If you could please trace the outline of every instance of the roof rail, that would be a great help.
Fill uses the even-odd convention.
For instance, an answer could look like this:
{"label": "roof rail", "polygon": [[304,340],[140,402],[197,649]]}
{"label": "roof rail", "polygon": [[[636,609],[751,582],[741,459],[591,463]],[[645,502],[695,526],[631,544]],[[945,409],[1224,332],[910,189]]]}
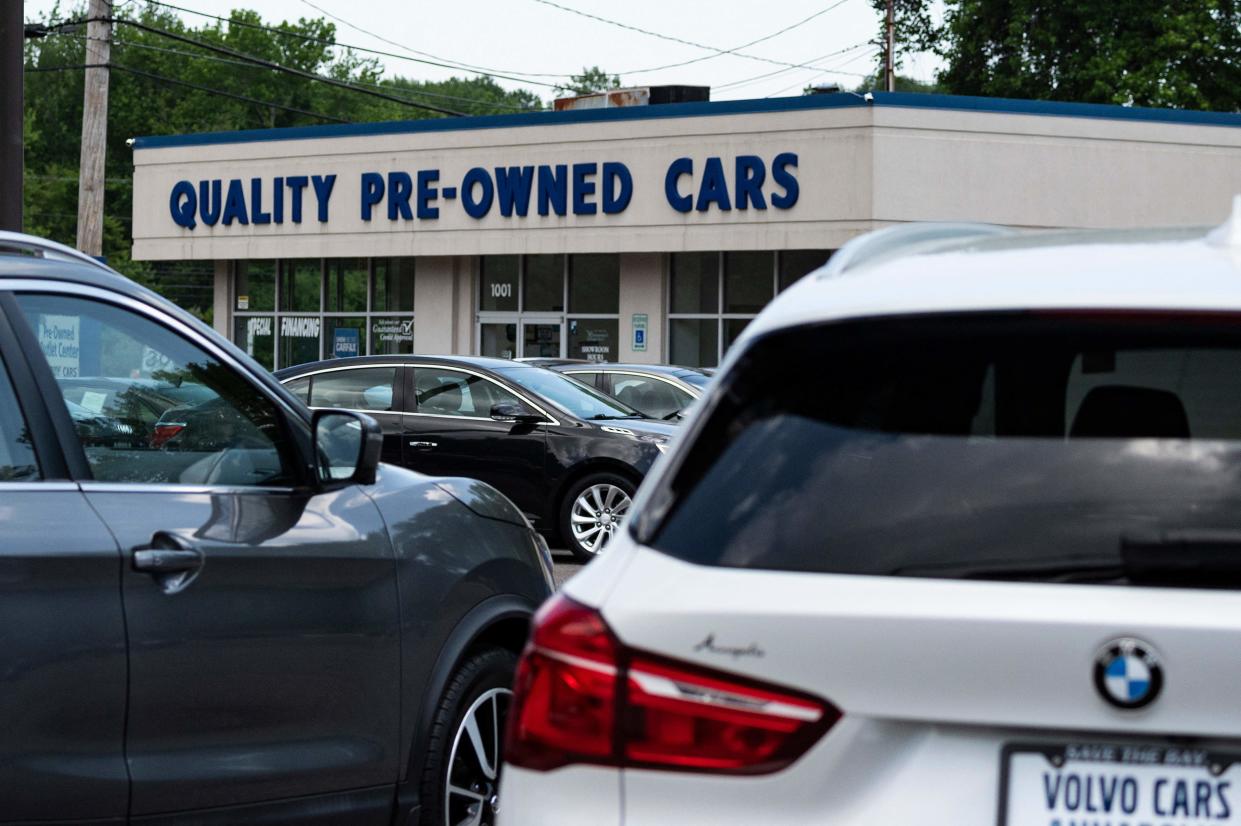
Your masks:
{"label": "roof rail", "polygon": [[888,227],[864,234],[847,242],[831,258],[817,277],[821,279],[835,277],[866,264],[871,264],[893,257],[931,251],[949,243],[968,239],[1012,235],[1015,231],[998,225],[974,223],[913,222]]}
{"label": "roof rail", "polygon": [[27,234],[0,230],[0,254],[27,254],[48,259],[84,263],[115,275],[115,270],[98,260],[82,252],[62,244]]}

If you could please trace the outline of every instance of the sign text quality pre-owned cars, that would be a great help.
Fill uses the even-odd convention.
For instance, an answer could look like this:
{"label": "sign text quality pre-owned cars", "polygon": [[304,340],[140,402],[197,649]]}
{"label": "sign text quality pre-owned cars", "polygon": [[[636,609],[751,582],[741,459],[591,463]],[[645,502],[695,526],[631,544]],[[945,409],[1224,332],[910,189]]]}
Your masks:
{"label": "sign text quality pre-owned cars", "polygon": [[[358,208],[362,222],[437,221],[442,209],[458,208],[476,220],[495,214],[505,217],[619,214],[627,209],[639,184],[627,164],[615,161],[471,168],[457,181],[443,180],[439,168],[360,173]],[[169,211],[174,223],[191,231],[201,225],[211,226],[300,224],[312,215],[320,223],[329,223],[337,174],[178,180],[169,193]],[[769,159],[754,155],[739,155],[727,163],[718,155],[704,158],[679,157],[668,164],[663,177],[663,194],[669,208],[681,213],[744,210],[788,210],[796,204],[800,194],[797,153],[782,152]]]}

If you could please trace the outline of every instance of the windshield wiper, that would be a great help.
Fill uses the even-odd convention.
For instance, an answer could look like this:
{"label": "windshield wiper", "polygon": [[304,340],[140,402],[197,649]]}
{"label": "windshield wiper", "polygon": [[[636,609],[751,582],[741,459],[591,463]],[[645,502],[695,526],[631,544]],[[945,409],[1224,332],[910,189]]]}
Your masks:
{"label": "windshield wiper", "polygon": [[626,415],[596,414],[588,418],[588,420],[625,420],[642,419],[646,417],[639,414],[635,415],[632,414]]}

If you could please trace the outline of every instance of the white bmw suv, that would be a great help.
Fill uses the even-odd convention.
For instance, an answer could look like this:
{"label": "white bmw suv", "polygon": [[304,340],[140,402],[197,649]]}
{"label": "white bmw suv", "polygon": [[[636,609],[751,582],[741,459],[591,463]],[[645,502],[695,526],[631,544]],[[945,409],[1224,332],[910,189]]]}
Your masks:
{"label": "white bmw suv", "polygon": [[1241,205],[1232,221],[1216,231],[1024,234],[980,226],[914,225],[881,231],[845,246],[827,267],[786,292],[747,329],[675,449],[646,481],[626,532],[541,611],[519,668],[510,715],[501,826],[709,826],[787,824],[1007,826],[1193,826],[1241,824]]}

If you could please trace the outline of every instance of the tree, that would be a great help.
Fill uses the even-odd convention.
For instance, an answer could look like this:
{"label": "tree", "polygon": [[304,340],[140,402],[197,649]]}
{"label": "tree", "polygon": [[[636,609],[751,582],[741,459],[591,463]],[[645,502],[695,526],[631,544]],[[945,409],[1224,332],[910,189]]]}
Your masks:
{"label": "tree", "polygon": [[[897,73],[894,80],[895,91],[900,92],[927,93],[947,93],[948,89],[940,81],[924,81],[898,73]],[[884,72],[882,68],[856,86],[853,91],[860,94],[869,91],[882,90],[884,86]]]}
{"label": "tree", "polygon": [[[899,70],[903,63],[903,55],[912,52],[924,52],[933,50],[939,42],[941,31],[934,23],[929,10],[929,0],[892,0],[894,16],[894,70]],[[886,25],[888,0],[869,0],[879,16],[879,30],[877,36],[870,42],[879,48],[876,76],[879,81],[877,85],[868,87],[882,89],[886,63],[887,45],[887,34]]]}
{"label": "tree", "polygon": [[618,75],[609,75],[597,66],[585,68],[581,74],[571,76],[568,84],[556,86],[557,94],[568,94],[581,95],[604,91],[621,87],[621,82]]}
{"label": "tree", "polygon": [[1241,111],[1241,20],[1235,0],[1200,0],[1172,3],[1161,0],[1078,0],[1072,4],[1054,0],[949,0],[941,53],[949,64],[939,77],[954,93],[1227,111]]}

